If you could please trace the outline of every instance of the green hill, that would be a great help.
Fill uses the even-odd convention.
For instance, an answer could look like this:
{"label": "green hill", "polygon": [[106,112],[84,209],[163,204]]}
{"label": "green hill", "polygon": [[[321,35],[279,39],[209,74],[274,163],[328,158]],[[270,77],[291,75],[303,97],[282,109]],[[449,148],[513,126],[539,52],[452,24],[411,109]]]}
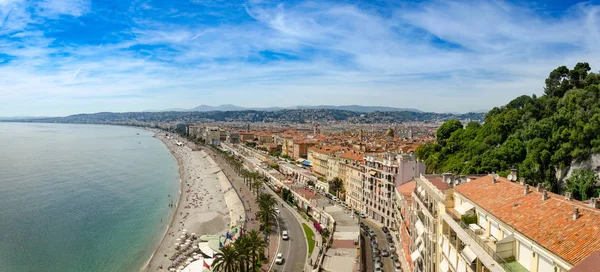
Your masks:
{"label": "green hill", "polygon": [[[417,156],[427,162],[428,172],[451,172],[459,174],[490,173],[494,171],[505,176],[511,168],[517,167],[520,176],[525,178],[527,183],[535,185],[542,183],[546,188],[555,192],[566,191],[574,191],[575,198],[588,198],[590,194],[585,195],[579,191],[593,190],[594,195],[598,194],[597,187],[572,189],[573,184],[563,184],[557,180],[557,172],[569,166],[574,162],[588,159],[591,154],[600,152],[600,76],[592,71],[588,63],[579,63],[572,69],[562,66],[551,72],[545,83],[545,93],[540,97],[524,95],[516,98],[505,106],[495,108],[488,112],[483,124],[472,122],[463,127],[461,123],[455,120],[446,121],[437,131],[437,143],[421,146],[417,151]],[[594,184],[595,180],[587,181]]]}

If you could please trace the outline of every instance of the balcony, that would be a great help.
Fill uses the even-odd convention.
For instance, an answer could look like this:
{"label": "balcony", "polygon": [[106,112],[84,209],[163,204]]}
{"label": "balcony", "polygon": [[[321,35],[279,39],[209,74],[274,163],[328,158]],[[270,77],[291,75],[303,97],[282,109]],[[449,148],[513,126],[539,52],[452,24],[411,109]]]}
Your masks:
{"label": "balcony", "polygon": [[[451,229],[455,232],[458,239],[466,243],[469,241],[473,241],[476,246],[472,246],[478,258],[487,268],[494,267],[497,263],[503,271],[516,272],[528,271],[512,258],[508,259],[502,258],[496,251],[496,244],[492,241],[488,239],[483,239],[478,235],[457,216],[456,216],[452,210],[447,208],[443,218]],[[490,269],[490,271],[495,271],[494,269]]]}

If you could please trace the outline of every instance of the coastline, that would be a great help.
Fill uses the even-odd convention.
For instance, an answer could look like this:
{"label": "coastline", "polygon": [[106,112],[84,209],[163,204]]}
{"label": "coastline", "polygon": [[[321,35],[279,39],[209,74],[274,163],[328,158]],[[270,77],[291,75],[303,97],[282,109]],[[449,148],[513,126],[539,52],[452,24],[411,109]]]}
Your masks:
{"label": "coastline", "polygon": [[[205,151],[192,150],[190,147],[195,145],[176,135],[169,134],[170,138],[166,138],[166,132],[153,129],[146,129],[154,133],[154,137],[162,141],[171,153],[178,163],[180,188],[179,194],[174,200],[172,209],[167,226],[154,250],[149,258],[138,271],[166,271],[171,264],[170,256],[175,252],[174,244],[185,229],[189,233],[195,233],[199,235],[209,234],[214,235],[222,235],[227,231],[238,215],[236,201],[242,202],[227,196],[232,189],[228,181],[223,183],[222,170]],[[182,141],[185,146],[176,146],[175,141]]]}
{"label": "coastline", "polygon": [[160,247],[163,244],[169,230],[173,225],[176,213],[179,210],[181,198],[183,190],[183,183],[182,178],[184,175],[182,165],[182,163],[178,157],[176,157],[174,153],[164,141],[164,140],[155,136],[161,131],[152,130],[148,129],[147,131],[154,133],[153,137],[159,139],[167,148],[171,154],[175,159],[177,161],[179,177],[179,188],[177,198],[175,202],[175,206],[170,213],[167,226],[161,236],[161,238],[157,245],[155,246],[153,251],[151,255],[148,259],[140,269],[139,271],[143,271],[147,269],[149,265],[154,258]]}

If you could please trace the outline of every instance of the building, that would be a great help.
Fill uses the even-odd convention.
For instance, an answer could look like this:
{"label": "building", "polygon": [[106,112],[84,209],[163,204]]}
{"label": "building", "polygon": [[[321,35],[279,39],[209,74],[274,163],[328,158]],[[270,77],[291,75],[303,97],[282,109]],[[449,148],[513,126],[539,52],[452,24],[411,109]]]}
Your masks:
{"label": "building", "polygon": [[203,134],[204,134],[203,137],[206,143],[209,144],[215,145],[219,145],[221,141],[221,130],[217,127],[206,127]]}
{"label": "building", "polygon": [[410,249],[411,241],[410,236],[411,230],[411,218],[412,194],[415,189],[416,185],[415,181],[410,181],[396,187],[396,194],[394,218],[394,223],[390,230],[397,240],[401,241],[402,248],[398,248],[396,249],[403,252],[403,256],[407,257],[407,261],[412,269],[412,262],[409,257],[411,252]]}
{"label": "building", "polygon": [[308,154],[308,149],[313,146],[315,145],[315,143],[308,141],[294,141],[293,144],[293,151],[291,157],[294,159],[307,158]]}
{"label": "building", "polygon": [[[454,190],[452,206],[443,217],[442,229],[444,240],[442,244],[442,251],[447,260],[443,267],[465,271],[462,267],[466,266],[468,271],[481,271],[481,269],[492,271],[530,271],[534,272],[557,271],[568,271],[594,252],[600,250],[600,200],[594,199],[588,204],[559,195],[547,192],[540,187],[532,189],[524,183],[514,182],[496,175],[489,175],[457,186]],[[465,224],[463,219],[465,216],[474,218],[470,224]]]}
{"label": "building", "polygon": [[363,186],[362,177],[363,168],[362,163],[364,159],[364,153],[354,150],[349,150],[339,155],[339,171],[340,177],[343,181],[345,192],[345,203],[353,209],[361,212],[364,210],[364,206],[362,202],[362,190]]}
{"label": "building", "polygon": [[395,198],[396,187],[413,179],[418,174],[425,173],[425,168],[423,163],[414,160],[410,161],[410,155],[406,155],[394,153],[372,153],[366,155],[363,171],[362,179],[363,183],[363,196],[364,212],[367,216],[388,227],[392,227],[393,223],[393,205]]}
{"label": "building", "polygon": [[410,244],[411,252],[410,256],[414,271],[444,271],[439,269],[439,253],[436,246],[441,232],[440,229],[439,216],[446,208],[446,204],[451,201],[451,191],[448,191],[452,186],[448,183],[444,181],[448,179],[438,175],[421,175],[415,179],[415,189],[411,195],[412,204],[410,218],[411,223],[410,234]]}
{"label": "building", "polygon": [[[329,171],[330,164],[329,159],[332,154],[340,149],[339,147],[329,146],[323,146],[319,147],[312,147],[308,149],[308,160],[311,164],[313,172],[317,176],[325,179],[328,181],[337,176],[337,171],[335,176],[332,176],[330,173],[328,177],[328,172],[333,173]],[[331,166],[336,165],[336,170],[339,171],[337,168],[337,159],[331,161]],[[328,179],[329,176],[331,179]]]}

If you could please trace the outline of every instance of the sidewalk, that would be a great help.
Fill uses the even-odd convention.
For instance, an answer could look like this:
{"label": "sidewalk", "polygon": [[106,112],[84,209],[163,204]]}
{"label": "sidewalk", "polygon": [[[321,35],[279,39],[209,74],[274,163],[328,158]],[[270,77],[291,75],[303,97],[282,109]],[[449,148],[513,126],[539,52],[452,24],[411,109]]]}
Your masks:
{"label": "sidewalk", "polygon": [[[243,178],[239,176],[223,158],[213,150],[209,148],[204,148],[209,155],[217,162],[226,176],[230,181],[233,187],[239,195],[246,210],[246,216],[247,220],[245,230],[246,233],[251,230],[259,231],[260,224],[258,220],[255,220],[256,216],[255,213],[259,210],[255,195],[244,185]],[[272,237],[271,236],[269,245],[265,254],[269,258],[267,262],[262,264],[261,270],[268,271],[271,262],[271,258],[274,258],[278,246],[279,240]]]}

